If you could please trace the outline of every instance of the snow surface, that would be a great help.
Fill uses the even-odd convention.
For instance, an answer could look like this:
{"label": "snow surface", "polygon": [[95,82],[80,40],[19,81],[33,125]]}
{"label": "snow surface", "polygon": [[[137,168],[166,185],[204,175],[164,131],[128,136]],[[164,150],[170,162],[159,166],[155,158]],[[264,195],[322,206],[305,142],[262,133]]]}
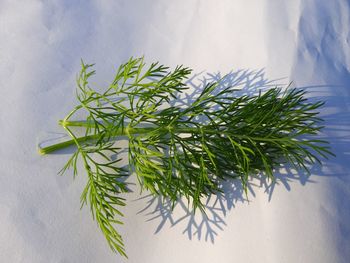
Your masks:
{"label": "snow surface", "polygon": [[[26,1],[0,0],[0,245],[0,262],[198,262],[349,262],[350,254],[350,52],[350,3],[344,0],[247,1],[243,0],[203,1],[114,1],[110,0],[92,1]],[[57,173],[69,157],[70,150],[42,157],[37,154],[36,147],[39,142],[62,136],[62,132],[56,121],[66,115],[75,103],[75,77],[80,68],[80,57],[87,62],[96,63],[97,75],[94,80],[100,86],[108,83],[118,65],[130,57],[145,55],[147,62],[158,61],[168,65],[184,64],[193,68],[196,73],[222,75],[232,71],[230,82],[238,79],[243,87],[254,89],[268,85],[270,80],[283,84],[293,81],[294,85],[306,89],[313,100],[321,99],[327,102],[322,111],[326,127],[323,136],[329,140],[337,157],[312,170],[312,176],[281,174],[277,184],[267,188],[265,182],[257,182],[250,190],[250,202],[245,201],[240,187],[228,184],[224,195],[208,201],[208,219],[199,213],[193,216],[180,203],[172,214],[145,194],[143,199],[139,199],[138,190],[128,195],[125,224],[121,229],[130,260],[124,260],[110,251],[87,208],[80,211],[79,197],[85,182],[84,173],[73,181],[71,176],[59,177]]]}

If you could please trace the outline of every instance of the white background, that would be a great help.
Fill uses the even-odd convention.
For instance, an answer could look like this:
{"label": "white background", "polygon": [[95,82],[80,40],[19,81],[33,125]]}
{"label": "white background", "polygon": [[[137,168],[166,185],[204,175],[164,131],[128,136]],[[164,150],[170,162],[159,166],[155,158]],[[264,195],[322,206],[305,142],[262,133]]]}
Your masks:
{"label": "white background", "polygon": [[[30,1],[0,0],[0,262],[221,262],[349,262],[350,258],[350,54],[350,3],[344,0],[248,1],[244,0],[210,1],[111,1]],[[142,55],[150,62],[157,61],[172,66],[183,64],[193,68],[195,73],[225,73],[240,70],[256,71],[260,79],[276,80],[287,85],[291,80],[297,86],[307,90],[311,99],[327,101],[322,113],[326,127],[323,136],[329,140],[337,157],[325,162],[323,167],[313,167],[311,177],[307,178],[303,175],[281,175],[277,185],[269,187],[258,182],[251,188],[248,203],[237,186],[228,186],[225,195],[208,203],[208,219],[199,214],[192,216],[180,204],[171,215],[148,196],[138,201],[138,187],[132,188],[135,192],[128,195],[125,224],[121,229],[129,257],[127,261],[111,252],[87,208],[80,210],[79,197],[85,182],[84,172],[74,182],[70,173],[61,178],[57,173],[69,157],[69,151],[43,157],[37,154],[36,147],[40,141],[60,137],[62,132],[56,121],[65,116],[75,104],[75,77],[80,68],[80,57],[90,63],[96,63],[97,74],[93,81],[101,86],[107,85],[118,65],[130,57]],[[248,84],[253,75],[249,74],[242,79]]]}

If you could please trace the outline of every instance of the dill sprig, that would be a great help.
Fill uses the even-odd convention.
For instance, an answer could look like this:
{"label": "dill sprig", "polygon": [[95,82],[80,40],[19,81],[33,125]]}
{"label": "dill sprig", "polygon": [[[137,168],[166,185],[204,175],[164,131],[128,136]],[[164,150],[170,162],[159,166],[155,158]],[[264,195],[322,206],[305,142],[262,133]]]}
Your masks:
{"label": "dill sprig", "polygon": [[[82,160],[88,179],[87,184],[81,196],[82,205],[88,203],[92,213],[112,249],[126,257],[122,238],[116,229],[114,224],[122,224],[120,207],[125,205],[125,200],[119,195],[128,191],[124,178],[134,172],[142,188],[171,202],[173,206],[179,198],[185,198],[194,209],[206,210],[202,198],[220,192],[220,182],[229,178],[238,178],[241,182],[247,195],[249,175],[259,175],[274,179],[274,171],[284,163],[288,163],[298,170],[309,171],[309,167],[316,162],[321,163],[320,159],[333,155],[329,149],[328,142],[315,137],[323,127],[317,110],[325,103],[308,101],[303,90],[288,88],[284,90],[276,87],[257,95],[235,96],[236,89],[232,87],[220,87],[220,81],[205,84],[201,92],[189,106],[177,106],[176,102],[188,87],[186,83],[192,70],[183,66],[178,66],[173,70],[158,63],[153,63],[147,68],[143,58],[132,58],[119,67],[111,85],[101,93],[89,86],[89,78],[94,74],[93,65],[82,62],[82,69],[77,79],[77,98],[79,103],[60,123],[70,136],[71,140],[39,149],[40,153],[44,154],[75,144],[77,149],[62,170],[62,174],[70,167],[76,177],[78,159]],[[121,138],[128,138],[128,168],[123,168],[118,165],[122,149],[115,147],[115,141]],[[87,120],[81,121],[70,120],[79,111],[85,111]],[[74,127],[84,128],[84,136],[78,136]]]}

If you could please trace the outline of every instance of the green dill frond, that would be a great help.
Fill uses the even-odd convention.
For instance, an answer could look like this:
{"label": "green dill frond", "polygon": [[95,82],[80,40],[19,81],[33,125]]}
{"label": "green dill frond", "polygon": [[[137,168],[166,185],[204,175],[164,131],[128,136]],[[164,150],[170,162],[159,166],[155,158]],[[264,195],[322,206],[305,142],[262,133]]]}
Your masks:
{"label": "green dill frond", "polygon": [[[185,198],[192,206],[194,210],[199,209],[205,212],[203,198],[219,192],[221,181],[234,177],[240,180],[246,193],[248,188],[250,175],[265,176],[273,181],[275,171],[284,163],[290,163],[295,169],[309,171],[310,164],[321,163],[321,159],[333,155],[327,141],[317,139],[323,121],[318,115],[323,102],[311,102],[307,100],[303,90],[288,88],[283,91],[277,87],[256,95],[236,96],[236,89],[232,87],[220,87],[220,81],[205,84],[200,94],[188,106],[175,106],[176,102],[188,87],[186,83],[191,74],[192,70],[183,66],[178,66],[172,70],[158,63],[153,63],[147,67],[143,58],[133,58],[119,67],[111,85],[100,93],[89,86],[89,78],[94,74],[93,65],[82,63],[82,69],[77,79],[77,97],[79,104],[60,123],[71,137],[70,141],[40,149],[42,154],[73,144],[78,148],[60,172],[64,172],[69,168],[73,168],[75,177],[78,173],[77,165],[78,159],[82,161],[88,178],[88,182],[81,196],[81,203],[89,205],[92,213],[112,250],[126,257],[122,238],[114,226],[121,224],[123,215],[120,210],[125,204],[125,200],[119,195],[128,191],[124,178],[135,173],[142,188],[155,195],[171,201],[173,205],[181,198]],[[118,157],[123,149],[115,147],[115,141],[121,138],[128,138],[128,169],[120,168]],[[86,121],[71,121],[77,111],[85,111]],[[83,136],[76,135],[76,127],[83,129]]]}

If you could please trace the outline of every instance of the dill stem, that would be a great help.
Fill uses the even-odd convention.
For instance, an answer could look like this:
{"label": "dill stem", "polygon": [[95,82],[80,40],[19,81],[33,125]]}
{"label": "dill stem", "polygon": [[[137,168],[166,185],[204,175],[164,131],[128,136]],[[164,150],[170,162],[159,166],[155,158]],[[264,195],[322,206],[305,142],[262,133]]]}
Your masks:
{"label": "dill stem", "polygon": [[[250,139],[258,141],[268,141],[266,142],[275,141],[284,141],[286,138],[272,138],[264,137],[266,138],[234,134],[231,132],[209,129],[201,128],[203,129],[195,128],[174,128],[166,127],[168,128],[152,127],[143,127],[131,128],[127,126],[123,129],[118,129],[111,137],[126,136],[131,134],[135,135],[139,135],[146,134],[153,131],[164,132],[162,131],[170,132],[170,129],[173,133],[182,134],[193,134],[197,133],[216,134],[229,135],[241,139]],[[73,145],[77,142],[81,142],[92,141],[98,139],[100,135],[87,135],[85,136],[77,137],[76,141],[73,139],[65,141],[44,147],[39,147],[38,152],[43,155],[53,152],[57,150],[63,149]],[[64,127],[92,127],[94,123],[90,123],[83,121],[72,121],[60,120],[58,123]]]}
{"label": "dill stem", "polygon": [[[68,140],[58,143],[54,144],[44,147],[39,147],[38,152],[43,155],[75,145],[77,141],[80,143],[82,142],[91,141],[95,140],[99,138],[98,134],[94,135],[87,135]],[[126,123],[126,128],[122,129],[122,128],[118,129],[111,137],[123,136],[127,136],[129,134],[145,134],[152,131],[158,127],[147,127],[131,128],[127,126],[128,124]],[[93,123],[91,123],[84,121],[75,121],[59,120],[59,125],[66,127],[93,127]]]}
{"label": "dill stem", "polygon": [[[41,147],[39,146],[38,152],[42,155],[44,155],[55,151],[58,150],[66,148],[75,144],[75,140],[74,139],[70,139],[72,140],[69,140],[54,144],[45,147]],[[78,137],[77,140],[78,142],[82,142],[95,139],[98,136],[90,135],[88,136]]]}

